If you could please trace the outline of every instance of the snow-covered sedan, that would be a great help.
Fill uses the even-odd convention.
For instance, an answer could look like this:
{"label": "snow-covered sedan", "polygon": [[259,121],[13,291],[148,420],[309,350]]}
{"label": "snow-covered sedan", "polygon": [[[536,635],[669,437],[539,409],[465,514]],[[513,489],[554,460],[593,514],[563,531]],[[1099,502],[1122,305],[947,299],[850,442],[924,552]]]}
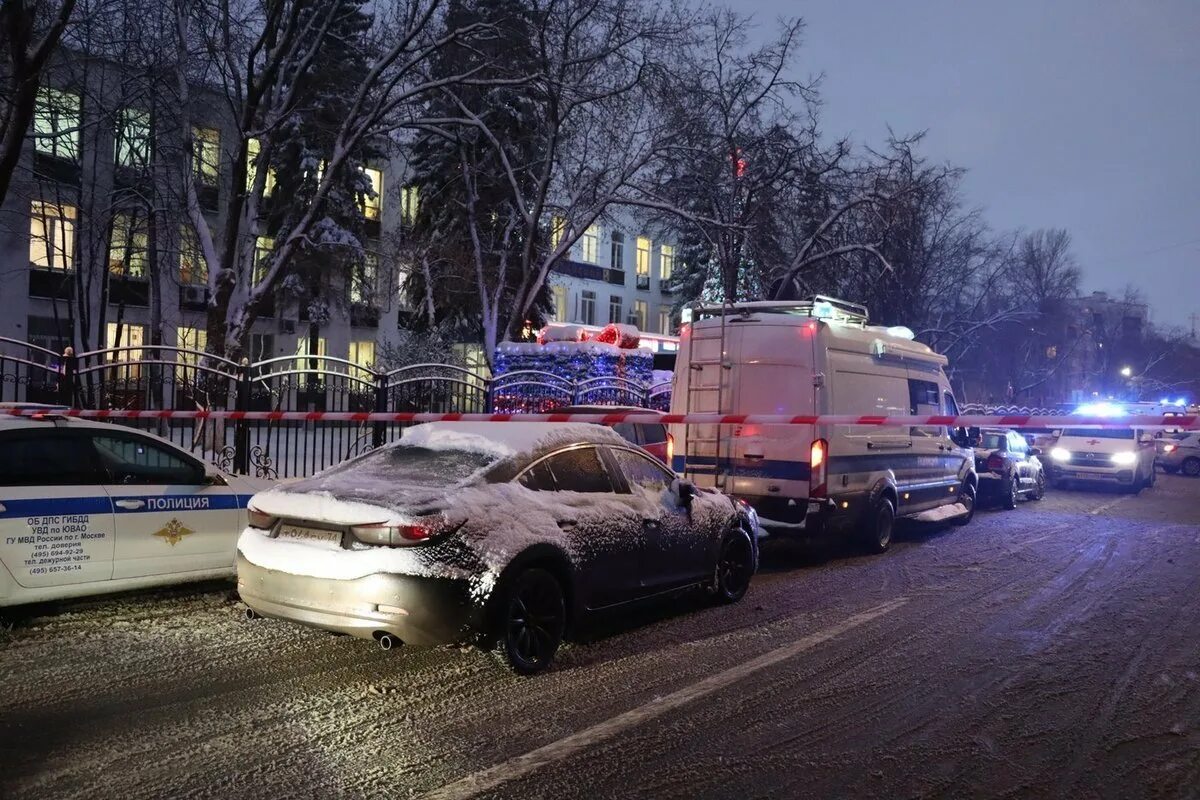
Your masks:
{"label": "snow-covered sedan", "polygon": [[587,613],[693,587],[706,587],[720,602],[738,601],[747,590],[758,561],[753,519],[735,500],[679,481],[662,464],[606,427],[584,424],[506,422],[502,423],[434,423],[412,427],[396,442],[304,480],[253,497],[249,525],[239,541],[238,584],[242,599],[254,613],[378,641],[386,649],[398,643],[425,645],[473,641],[492,647],[518,673],[531,674],[547,668],[572,624]]}

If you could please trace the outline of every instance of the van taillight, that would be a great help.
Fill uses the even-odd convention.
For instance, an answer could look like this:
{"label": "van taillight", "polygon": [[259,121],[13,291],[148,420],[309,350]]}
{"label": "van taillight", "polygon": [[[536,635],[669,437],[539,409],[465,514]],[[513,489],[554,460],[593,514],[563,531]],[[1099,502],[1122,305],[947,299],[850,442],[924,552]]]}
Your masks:
{"label": "van taillight", "polygon": [[812,442],[810,449],[810,483],[809,498],[824,498],[827,493],[827,467],[828,445],[826,441],[820,439]]}
{"label": "van taillight", "polygon": [[666,458],[667,464],[673,468],[674,456],[674,436],[668,432],[666,439]]}

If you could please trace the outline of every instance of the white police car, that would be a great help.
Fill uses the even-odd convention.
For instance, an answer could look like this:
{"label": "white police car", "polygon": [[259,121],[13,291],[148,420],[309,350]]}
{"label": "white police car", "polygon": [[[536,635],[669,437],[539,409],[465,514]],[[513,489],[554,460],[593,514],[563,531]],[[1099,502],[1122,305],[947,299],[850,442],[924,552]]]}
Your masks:
{"label": "white police car", "polygon": [[247,526],[246,505],[252,493],[267,487],[267,482],[226,475],[159,437],[122,426],[57,417],[49,407],[33,418],[0,415],[0,606],[95,594],[234,575],[237,536]]}

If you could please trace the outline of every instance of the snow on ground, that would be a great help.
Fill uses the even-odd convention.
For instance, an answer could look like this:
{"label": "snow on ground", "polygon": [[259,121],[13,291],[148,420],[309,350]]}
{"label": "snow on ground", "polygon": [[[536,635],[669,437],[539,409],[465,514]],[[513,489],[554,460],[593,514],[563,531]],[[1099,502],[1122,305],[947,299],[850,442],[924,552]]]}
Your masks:
{"label": "snow on ground", "polygon": [[1200,482],[1168,475],[1143,494],[1056,492],[1008,513],[982,507],[968,527],[920,526],[900,531],[891,552],[878,557],[770,542],[751,593],[734,607],[713,607],[697,596],[607,616],[582,629],[583,641],[564,650],[554,671],[535,679],[519,679],[473,648],[382,652],[367,642],[271,621],[246,621],[228,582],[63,604],[27,612],[0,641],[2,797],[261,798],[416,796],[563,739],[806,637],[826,634],[852,615],[903,597],[904,607],[657,719],[633,725],[564,761],[547,763],[486,795],[511,798],[694,797],[1195,797],[1200,773]]}

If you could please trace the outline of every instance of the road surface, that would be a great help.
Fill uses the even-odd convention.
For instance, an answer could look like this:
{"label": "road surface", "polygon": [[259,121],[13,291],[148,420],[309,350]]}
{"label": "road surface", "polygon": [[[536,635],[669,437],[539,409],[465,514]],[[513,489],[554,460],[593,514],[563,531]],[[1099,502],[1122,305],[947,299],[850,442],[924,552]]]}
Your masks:
{"label": "road surface", "polygon": [[1139,494],[1057,492],[1008,512],[981,510],[970,527],[910,527],[883,557],[773,545],[746,600],[734,607],[713,607],[696,597],[601,621],[561,654],[556,670],[531,680],[515,677],[476,649],[382,652],[370,643],[268,621],[249,622],[224,584],[57,605],[19,618],[1,638],[0,796],[18,798],[503,797],[507,798],[1010,797],[1200,797],[1200,481],[1161,475],[1157,487]]}

